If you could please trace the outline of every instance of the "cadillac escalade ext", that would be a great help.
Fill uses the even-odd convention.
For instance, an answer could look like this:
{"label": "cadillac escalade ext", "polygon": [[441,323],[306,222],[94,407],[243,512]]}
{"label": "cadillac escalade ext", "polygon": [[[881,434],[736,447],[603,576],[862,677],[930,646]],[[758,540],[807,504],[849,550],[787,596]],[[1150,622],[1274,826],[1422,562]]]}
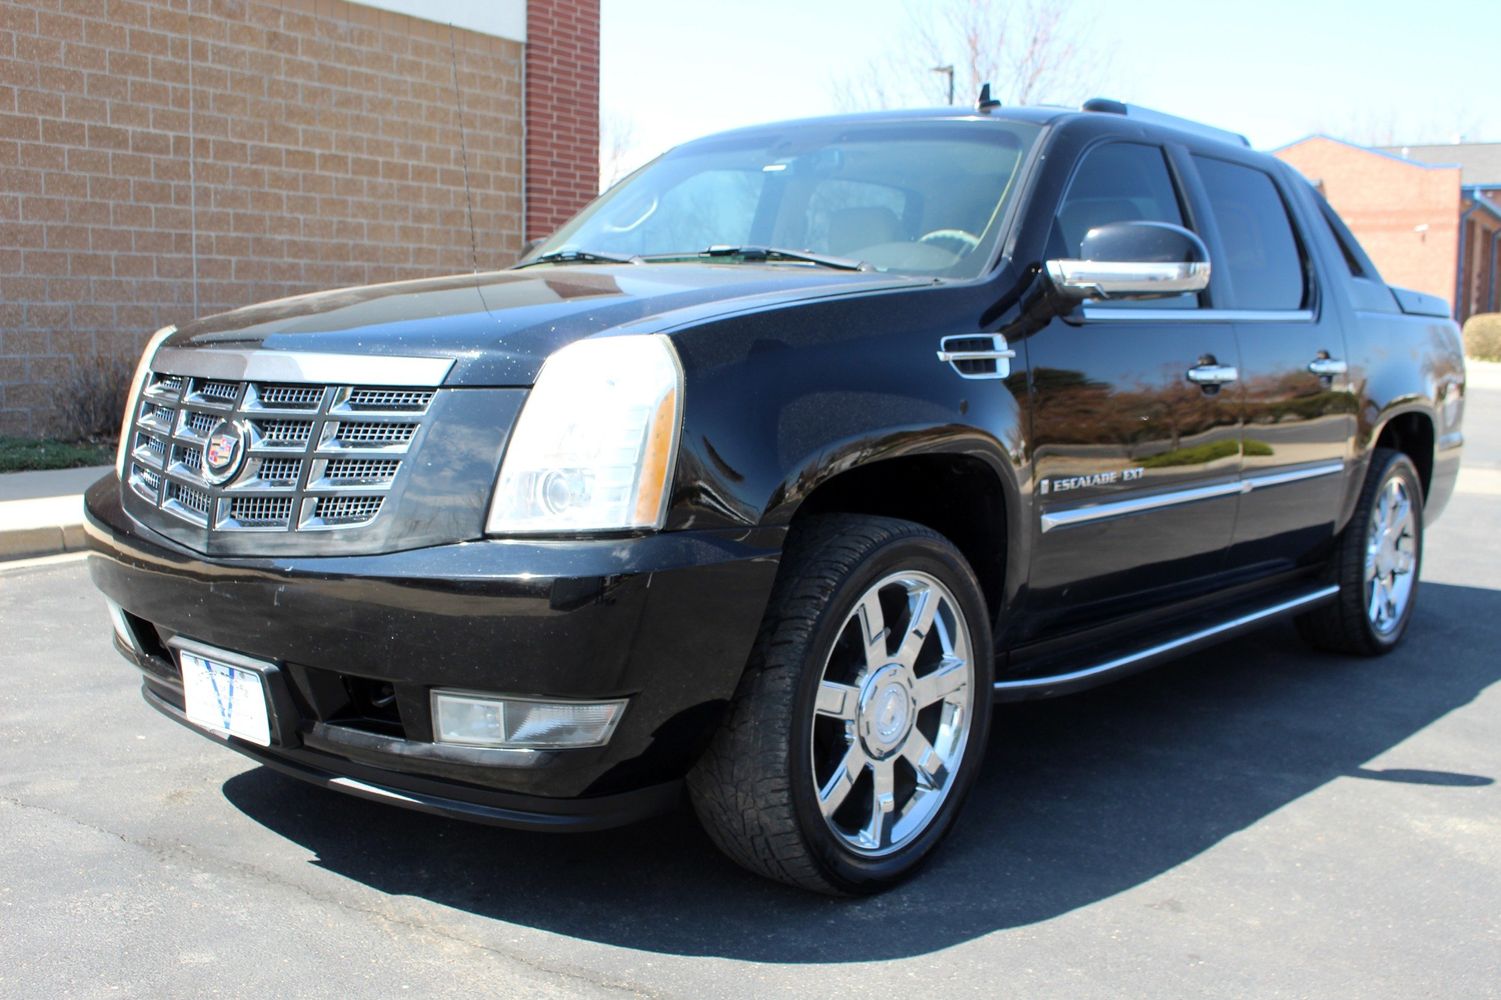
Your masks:
{"label": "cadillac escalade ext", "polygon": [[141,671],[148,704],[270,767],[339,791],[443,815],[546,830],[598,829],[672,808],[686,794],[714,841],[744,867],[831,894],[872,892],[910,874],[950,829],[985,755],[994,703],[1074,692],[1287,615],[1316,648],[1379,655],[1400,642],[1416,603],[1423,533],[1451,496],[1460,454],[1465,367],[1445,303],[1388,285],[1314,186],[1234,135],[1103,99],[1075,111],[995,107],[838,117],[737,130],[677,147],[606,193],[511,269],[304,295],[186,322],[152,337],[136,375],[115,470],[86,495],[92,576],[109,601],[119,651]]}

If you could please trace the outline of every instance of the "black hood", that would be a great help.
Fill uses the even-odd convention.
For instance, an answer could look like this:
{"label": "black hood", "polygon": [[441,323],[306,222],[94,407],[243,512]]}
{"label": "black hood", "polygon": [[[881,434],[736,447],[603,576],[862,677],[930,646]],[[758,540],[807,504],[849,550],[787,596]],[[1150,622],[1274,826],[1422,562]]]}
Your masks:
{"label": "black hood", "polygon": [[526,269],[418,280],[329,291],[261,303],[185,324],[167,343],[177,347],[209,346],[309,352],[454,358],[449,385],[530,386],[545,357],[571,341],[623,326],[637,332],[657,332],[748,308],[762,308],[823,297],[924,284],[926,279],[785,265],[723,264],[640,264],[636,265],[538,266]]}

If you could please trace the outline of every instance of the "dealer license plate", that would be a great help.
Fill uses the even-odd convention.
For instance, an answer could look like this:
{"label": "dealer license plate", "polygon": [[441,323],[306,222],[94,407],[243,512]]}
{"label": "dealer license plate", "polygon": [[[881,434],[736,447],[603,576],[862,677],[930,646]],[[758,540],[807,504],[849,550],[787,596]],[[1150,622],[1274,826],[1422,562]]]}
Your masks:
{"label": "dealer license plate", "polygon": [[270,746],[270,726],[262,676],[255,671],[216,661],[182,649],[180,659],[187,718],[196,725],[216,733],[235,736],[263,746]]}

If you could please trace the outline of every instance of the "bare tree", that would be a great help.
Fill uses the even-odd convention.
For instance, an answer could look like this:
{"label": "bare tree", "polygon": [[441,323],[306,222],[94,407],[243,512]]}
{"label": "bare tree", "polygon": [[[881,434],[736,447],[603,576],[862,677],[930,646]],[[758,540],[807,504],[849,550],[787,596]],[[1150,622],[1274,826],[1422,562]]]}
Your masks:
{"label": "bare tree", "polygon": [[636,167],[637,147],[634,124],[630,117],[619,112],[606,109],[600,115],[600,191],[606,190]]}
{"label": "bare tree", "polygon": [[898,48],[874,58],[860,78],[836,81],[832,86],[837,103],[849,110],[947,102],[948,78],[938,68],[954,67],[956,103],[969,104],[983,83],[991,82],[993,95],[1008,104],[1076,103],[1098,90],[1107,74],[1106,60],[1091,40],[1087,7],[1078,0],[932,0],[907,6],[908,27]]}

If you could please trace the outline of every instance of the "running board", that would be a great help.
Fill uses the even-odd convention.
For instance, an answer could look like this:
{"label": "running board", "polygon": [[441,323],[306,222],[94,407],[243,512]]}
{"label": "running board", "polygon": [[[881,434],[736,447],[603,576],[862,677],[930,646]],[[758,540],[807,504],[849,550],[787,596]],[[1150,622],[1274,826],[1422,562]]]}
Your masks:
{"label": "running board", "polygon": [[1327,602],[1339,593],[1339,586],[1327,585],[1264,608],[1086,668],[1061,674],[999,681],[994,684],[994,696],[996,701],[1013,701],[1051,697],[1089,688],[1142,670],[1164,659],[1225,638],[1277,618]]}

